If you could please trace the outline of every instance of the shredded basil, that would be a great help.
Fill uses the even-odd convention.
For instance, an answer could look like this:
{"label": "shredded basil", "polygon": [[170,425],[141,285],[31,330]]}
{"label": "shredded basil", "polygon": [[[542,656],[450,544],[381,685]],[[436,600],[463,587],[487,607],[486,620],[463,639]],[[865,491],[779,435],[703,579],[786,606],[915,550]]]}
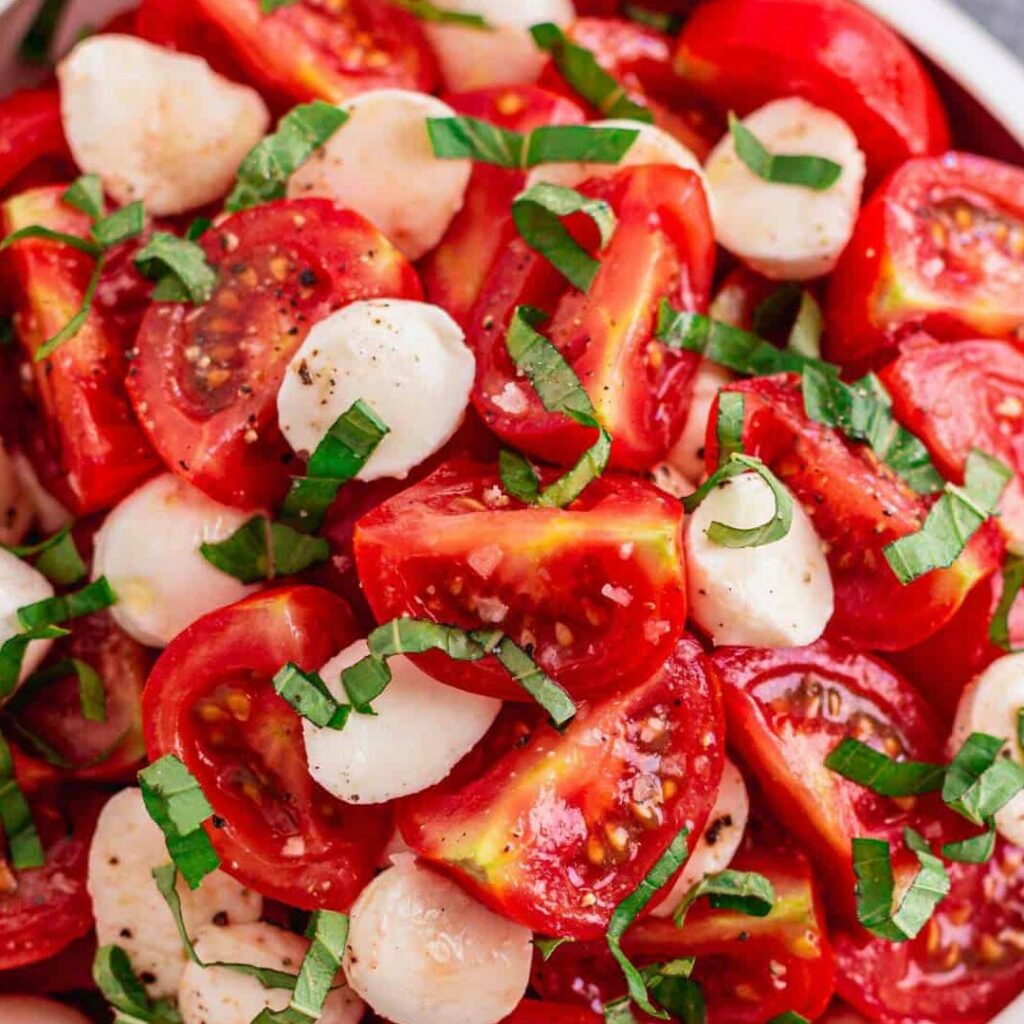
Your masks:
{"label": "shredded basil", "polygon": [[42,867],[45,862],[45,856],[28,802],[17,781],[12,753],[6,739],[0,733],[0,825],[6,838],[9,857],[12,865],[17,871]]}
{"label": "shredded basil", "polygon": [[341,730],[346,724],[351,711],[351,706],[341,704],[335,699],[318,673],[306,673],[290,662],[276,674],[273,680],[274,689],[301,716],[319,727]]}
{"label": "shredded basil", "polygon": [[56,639],[70,635],[68,631],[55,626],[42,626],[24,630],[0,644],[0,701],[10,695],[17,686],[20,678],[25,654],[30,644],[37,640]]}
{"label": "shredded basil", "polygon": [[1008,652],[1015,652],[1010,634],[1009,619],[1011,611],[1024,583],[1024,559],[1020,555],[1012,554],[1007,557],[1002,573],[1002,592],[989,626],[989,639],[996,646]]}
{"label": "shredded basil", "polygon": [[533,945],[537,949],[541,956],[542,961],[547,962],[558,948],[565,944],[574,942],[574,939],[567,937],[548,937],[535,935],[532,941]]}
{"label": "shredded basil", "polygon": [[895,761],[859,740],[846,737],[834,748],[825,760],[825,766],[840,775],[885,797],[902,797],[937,791],[942,788],[947,768],[942,765],[912,761]]}
{"label": "shredded basil", "polygon": [[990,827],[987,831],[966,839],[954,842],[945,843],[942,847],[942,853],[945,858],[952,861],[977,864],[989,862],[995,851],[996,839],[996,831],[994,827]]}
{"label": "shredded basil", "polygon": [[812,1024],[809,1020],[800,1014],[794,1011],[786,1011],[770,1020],[767,1024]]}
{"label": "shredded basil", "polygon": [[787,283],[775,290],[754,308],[753,329],[757,335],[776,335],[784,331],[787,335],[787,349],[807,358],[821,361],[821,340],[824,329],[824,319],[820,306],[810,291],[794,283]]}
{"label": "shredded basil", "polygon": [[261,13],[268,15],[282,8],[293,5],[300,0],[260,0],[260,5]]}
{"label": "shredded basil", "polygon": [[149,998],[142,983],[135,974],[125,951],[117,945],[107,945],[97,949],[93,964],[92,973],[94,982],[106,1000],[115,1011],[114,1024],[181,1024],[181,1016],[173,1007],[162,1001],[153,1002]]}
{"label": "shredded basil", "polygon": [[106,693],[103,680],[92,666],[79,659],[70,657],[62,659],[30,676],[19,690],[18,699],[24,694],[50,682],[73,675],[77,678],[80,710],[83,718],[90,721],[103,722],[107,721]]}
{"label": "shredded basil", "polygon": [[733,113],[729,115],[729,124],[738,157],[756,176],[771,183],[801,186],[817,191],[826,191],[837,183],[843,172],[842,165],[824,157],[808,155],[790,155],[772,154],[760,141]]}
{"label": "shredded basil", "polygon": [[976,825],[990,825],[995,813],[1024,789],[1024,767],[1013,760],[999,756],[1006,742],[1000,738],[980,733],[974,733],[969,736],[952,761],[946,774],[942,792],[943,801],[952,809]]}
{"label": "shredded basil", "polygon": [[688,891],[674,912],[673,918],[677,927],[683,926],[687,912],[695,901],[703,897],[709,897],[710,905],[717,909],[730,909],[750,916],[764,917],[770,914],[775,905],[776,895],[771,881],[761,873],[731,870],[727,869],[713,874],[708,874]]}
{"label": "shredded basil", "polygon": [[481,15],[443,9],[426,0],[391,0],[392,4],[406,11],[423,21],[444,24],[451,24],[486,31],[493,31],[493,27]]}
{"label": "shredded basil", "polygon": [[31,560],[35,567],[53,583],[63,586],[73,585],[86,576],[88,569],[76,546],[70,524],[63,527],[50,537],[32,545],[6,547],[7,551],[22,559]]}
{"label": "shredded basil", "polygon": [[683,22],[680,16],[660,11],[655,11],[638,4],[626,3],[623,8],[623,13],[626,18],[637,23],[666,34],[673,35],[678,31]]}
{"label": "shredded basil", "polygon": [[83,213],[93,222],[97,221],[104,217],[106,212],[104,194],[102,182],[99,176],[94,174],[80,176],[62,195],[62,201]]}
{"label": "shredded basil", "polygon": [[217,282],[217,273],[207,261],[204,250],[193,241],[186,238],[179,238],[167,232],[155,232],[134,258],[135,265],[143,275],[158,281],[152,295],[155,302],[190,302],[197,305],[207,302],[212,295]]}
{"label": "shredded basil", "polygon": [[247,584],[294,574],[330,558],[329,544],[322,538],[312,537],[282,523],[272,522],[262,515],[256,515],[246,522],[224,541],[200,544],[200,552],[205,559],[221,571]]}
{"label": "shredded basil", "polygon": [[64,16],[69,0],[44,0],[29,28],[20,43],[18,52],[22,60],[32,64],[44,65],[49,63],[54,38]]}

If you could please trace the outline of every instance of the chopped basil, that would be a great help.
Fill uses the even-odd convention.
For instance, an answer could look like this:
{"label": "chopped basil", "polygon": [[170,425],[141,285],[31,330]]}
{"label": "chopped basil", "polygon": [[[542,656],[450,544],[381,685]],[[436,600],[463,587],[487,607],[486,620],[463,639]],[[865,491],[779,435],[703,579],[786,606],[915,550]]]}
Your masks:
{"label": "chopped basil", "polygon": [[1018,751],[1024,756],[1024,708],[1018,708],[1016,718],[1016,731]]}
{"label": "chopped basil", "polygon": [[83,718],[90,721],[103,722],[107,721],[106,693],[103,680],[92,666],[77,658],[65,658],[35,673],[26,680],[19,691],[18,697],[31,690],[50,682],[73,675],[77,678],[80,710]]}
{"label": "chopped basil", "polygon": [[19,54],[22,60],[32,64],[43,65],[49,63],[53,41],[70,0],[44,0],[31,24],[19,45]]}
{"label": "chopped basil", "polygon": [[67,524],[50,537],[33,545],[7,547],[6,550],[22,559],[32,560],[35,568],[55,584],[66,586],[79,582],[87,573],[88,569],[78,550],[71,532],[71,526]]}
{"label": "chopped basil", "polygon": [[340,704],[333,696],[318,673],[306,673],[290,662],[276,674],[273,680],[274,690],[301,716],[319,727],[337,730],[343,729],[351,711],[350,706]]}
{"label": "chopped basil", "polygon": [[533,698],[548,714],[553,723],[560,728],[566,725],[577,713],[576,705],[566,691],[543,671],[526,651],[507,637],[502,637],[491,649],[491,653],[506,670],[516,684]]}
{"label": "chopped basil", "polygon": [[996,831],[994,827],[990,827],[987,831],[960,841],[945,843],[942,847],[942,853],[945,858],[952,861],[977,864],[988,862],[994,853],[996,842]]}
{"label": "chopped basil", "polygon": [[536,471],[528,459],[519,453],[503,448],[499,454],[499,474],[503,488],[507,494],[526,504],[536,504],[540,496],[540,481]]}
{"label": "chopped basil", "polygon": [[604,1024],[636,1024],[636,1019],[632,1011],[632,1006],[629,996],[623,996],[602,1006]]}
{"label": "chopped basil", "polygon": [[493,31],[492,27],[481,15],[466,13],[440,8],[427,0],[391,0],[392,4],[408,12],[423,21],[445,24],[450,24],[487,31]]}
{"label": "chopped basil", "polygon": [[16,334],[13,317],[0,315],[0,347],[6,347],[14,344],[16,340]]}
{"label": "chopped basil", "polygon": [[105,216],[105,203],[102,182],[98,175],[92,174],[79,177],[62,195],[62,201],[83,213],[94,223]]}
{"label": "chopped basil", "polygon": [[78,236],[56,231],[40,225],[29,225],[6,236],[0,243],[0,253],[21,240],[40,239],[66,245],[96,259],[102,254],[101,248],[93,241]]}
{"label": "chopped basil", "polygon": [[251,150],[240,165],[236,186],[226,201],[226,210],[236,212],[285,196],[288,179],[320,148],[325,144],[348,119],[349,114],[337,107],[319,99],[295,107],[280,120],[276,132],[266,137]]}
{"label": "chopped basil", "polygon": [[574,939],[567,937],[548,937],[535,935],[532,941],[534,946],[540,954],[542,961],[547,962],[556,950],[561,946],[565,944],[574,942]]}
{"label": "chopped basil", "polygon": [[135,265],[143,275],[158,282],[152,294],[155,302],[189,302],[201,305],[209,300],[217,283],[217,273],[207,262],[204,250],[193,241],[164,232],[155,232],[134,258]]}
{"label": "chopped basil", "polygon": [[669,1012],[672,1019],[684,1024],[705,1024],[707,1014],[703,992],[699,984],[694,980],[676,973],[658,973],[672,965],[660,965],[652,975],[649,970],[645,974],[649,990],[657,1004]]}
{"label": "chopped basil", "polygon": [[43,626],[24,630],[0,644],[0,701],[10,695],[18,685],[25,653],[32,642],[37,640],[56,639],[69,635],[68,631],[55,626]]}
{"label": "chopped basil", "polygon": [[981,733],[973,733],[967,739],[951,762],[942,789],[943,800],[952,809],[977,826],[990,825],[995,813],[1024,789],[1024,767],[1013,760],[999,756],[1006,742],[1000,738]]}
{"label": "chopped basil", "polygon": [[518,169],[525,166],[527,140],[523,134],[503,128],[474,117],[461,116],[444,118],[428,118],[426,124],[434,156],[440,159],[467,159],[512,169]]}
{"label": "chopped basil", "polygon": [[66,324],[54,335],[43,343],[33,356],[33,362],[45,361],[59,347],[76,336],[88,320],[102,273],[103,259],[101,255],[96,261],[78,310]]}
{"label": "chopped basil", "polygon": [[260,0],[260,5],[261,13],[267,15],[272,13],[279,9],[293,5],[300,0]]}
{"label": "chopped basil", "polygon": [[903,797],[941,790],[946,772],[946,766],[924,762],[908,761],[897,762],[860,741],[847,736],[833,749],[825,760],[825,766],[840,775],[885,797]]}
{"label": "chopped basil", "polygon": [[145,227],[145,214],[142,202],[136,202],[118,209],[107,216],[94,222],[90,232],[92,239],[105,251],[117,245],[141,235]]}
{"label": "chopped basil", "polygon": [[528,135],[525,162],[527,167],[556,163],[619,164],[632,147],[640,133],[638,129],[598,127],[590,125],[549,125],[536,128]]}
{"label": "chopped basil", "polygon": [[688,891],[674,912],[674,920],[677,927],[682,927],[688,910],[697,899],[707,896],[711,906],[717,909],[731,909],[750,916],[763,917],[770,914],[775,904],[776,896],[774,888],[770,880],[762,874],[728,869],[712,874],[706,875]]}
{"label": "chopped basil", "polygon": [[794,283],[787,283],[775,290],[755,308],[753,319],[753,329],[756,334],[776,336],[785,330],[787,337],[787,349],[799,355],[815,360],[821,360],[821,338],[825,327],[821,308],[811,292]]}
{"label": "chopped basil", "polygon": [[22,607],[17,610],[18,622],[26,629],[34,629],[51,626],[105,609],[116,603],[117,599],[106,578],[102,576],[95,581],[76,591],[46,599]]}
{"label": "chopped basil", "polygon": [[6,739],[0,733],[0,825],[7,842],[8,853],[12,865],[17,871],[42,867],[45,862],[45,856],[28,802],[17,781],[12,753]]}
{"label": "chopped basil", "polygon": [[623,8],[623,13],[626,18],[639,24],[649,27],[666,34],[674,34],[681,27],[682,21],[680,16],[661,11],[651,10],[639,4],[626,3]]}
{"label": "chopped basil", "polygon": [[161,1001],[154,1002],[150,1000],[142,983],[135,974],[125,951],[118,945],[108,945],[98,948],[92,966],[93,981],[115,1012],[113,1024],[181,1024],[181,1015],[169,1005]]}
{"label": "chopped basil", "polygon": [[743,395],[737,392],[724,391],[720,393],[716,425],[716,435],[719,446],[719,467],[731,461],[732,454],[743,454],[743,436],[745,416],[745,403]]}
{"label": "chopped basil", "polygon": [[204,558],[218,569],[247,584],[293,574],[327,560],[331,554],[327,540],[309,536],[281,523],[272,522],[262,515],[256,515],[246,522],[224,541],[201,544],[200,551]]}
{"label": "chopped basil", "polygon": [[824,318],[820,305],[809,290],[803,289],[801,293],[799,307],[788,338],[788,349],[798,354],[813,359],[821,359],[821,341],[824,330]]}
{"label": "chopped basil", "polygon": [[[1007,557],[1002,573],[1002,592],[989,626],[989,639],[994,645],[1008,652],[1015,652],[1010,634],[1009,619],[1011,611],[1024,583],[1024,559],[1020,555],[1012,554]],[[1024,750],[1024,741],[1020,744]]]}
{"label": "chopped basil", "polygon": [[786,1011],[781,1014],[771,1019],[767,1024],[812,1024],[809,1020],[800,1014],[794,1011]]}
{"label": "chopped basil", "polygon": [[826,191],[838,182],[843,172],[842,165],[824,157],[808,155],[790,155],[772,154],[760,141],[733,113],[729,115],[729,124],[738,157],[756,176],[771,183],[801,186],[817,191]]}

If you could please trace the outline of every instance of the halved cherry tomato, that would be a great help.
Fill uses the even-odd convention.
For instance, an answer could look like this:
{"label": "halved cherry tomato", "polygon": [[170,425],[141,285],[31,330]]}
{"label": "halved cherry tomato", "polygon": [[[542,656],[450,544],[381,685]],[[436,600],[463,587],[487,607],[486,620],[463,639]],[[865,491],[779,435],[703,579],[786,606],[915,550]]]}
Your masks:
{"label": "halved cherry tomato", "polygon": [[699,6],[682,30],[675,61],[677,72],[724,111],[735,110],[741,117],[774,99],[796,95],[838,114],[849,124],[867,155],[870,173],[877,179],[910,157],[944,152],[949,146],[949,127],[935,88],[910,48],[878,18],[850,0],[709,0]]}
{"label": "halved cherry tomato", "polygon": [[0,995],[41,995],[76,991],[80,993],[94,987],[92,968],[97,947],[95,934],[91,931],[76,939],[52,956],[12,970],[0,970]]}
{"label": "halved cherry tomato", "polygon": [[357,807],[340,802],[314,783],[308,772],[299,716],[273,689],[270,679],[289,661],[308,671],[317,669],[358,636],[348,606],[331,593],[315,587],[296,586],[258,594],[201,618],[172,642],[161,655],[146,686],[143,705],[147,744],[152,760],[173,752],[193,772],[218,816],[207,829],[226,871],[268,896],[305,909],[326,908],[345,910],[369,880],[390,832],[390,815],[383,808]]}
{"label": "halved cherry tomato", "polygon": [[361,216],[320,198],[273,202],[227,217],[199,240],[219,279],[211,300],[199,309],[184,303],[155,303],[145,317],[137,338],[137,354],[128,377],[128,391],[142,424],[168,467],[221,502],[242,507],[266,506],[282,499],[288,488],[287,464],[293,456],[276,423],[276,395],[288,362],[315,323],[351,301],[381,297],[421,298],[416,272],[397,249]]}
{"label": "halved cherry tomato", "polygon": [[[530,652],[540,666],[577,698],[638,683],[654,673],[674,648],[684,628],[686,608],[679,504],[641,479],[609,474],[591,484],[567,510],[526,506],[504,493],[495,469],[455,460],[364,516],[356,525],[355,550],[359,577],[378,622],[402,616],[424,617],[461,628],[497,627]],[[512,700],[530,700],[492,658],[467,664],[433,652],[415,656],[429,673],[451,685]]]}
{"label": "halved cherry tomato", "polygon": [[[140,289],[145,283],[127,264],[130,242],[111,258],[87,321],[74,337],[64,342],[47,360],[33,365],[35,384],[45,421],[28,439],[30,455],[52,452],[57,465],[49,467],[43,457],[34,458],[46,486],[79,515],[111,506],[157,470],[159,464],[133,414],[125,392],[124,379],[128,366],[125,354],[141,314],[122,278],[129,272]],[[91,258],[65,245],[42,239],[25,239],[9,249],[9,263],[19,289],[16,326],[23,349],[30,358],[46,340],[65,326],[79,310],[94,265]],[[60,201],[65,187],[48,187],[26,192],[7,201],[2,208],[5,234],[34,224],[83,238],[89,233],[87,217]]]}
{"label": "halved cherry tomato", "polygon": [[[512,200],[522,191],[526,180],[525,172],[484,164],[476,164],[465,194],[463,206],[453,220],[440,244],[421,264],[424,288],[429,301],[442,306],[465,327],[486,279],[499,255],[516,235],[511,213]],[[446,96],[445,100],[461,115],[479,118],[513,131],[528,133],[540,126],[558,124],[582,124],[587,118],[578,103],[530,85],[484,89]]]}
{"label": "halved cherry tomato", "polygon": [[11,181],[38,161],[55,158],[70,163],[71,157],[63,131],[58,89],[47,89],[18,91],[0,101],[0,189],[4,189]]}
{"label": "halved cherry tomato", "polygon": [[1024,327],[1024,169],[969,154],[950,153],[940,158],[910,161],[891,176],[864,207],[852,238],[830,281],[827,309],[826,355],[831,360],[856,369],[878,364],[891,355],[901,337],[919,328],[945,340],[987,336],[1020,341]]}
{"label": "halved cherry tomato", "polygon": [[[997,569],[1002,557],[1002,539],[991,521],[975,535],[951,568],[931,571],[908,585],[902,586],[884,558],[883,548],[892,540],[920,530],[930,503],[915,493],[864,445],[849,442],[839,431],[811,421],[805,414],[799,377],[780,375],[731,384],[726,390],[742,394],[745,401],[744,449],[762,458],[787,485],[808,512],[819,536],[828,546],[828,561],[835,589],[835,611],[826,635],[863,649],[902,650],[928,638],[952,618],[973,586]],[[718,464],[717,401],[710,415],[706,451],[709,473]]]}
{"label": "halved cherry tomato", "polygon": [[533,1000],[524,1000],[510,1016],[504,1019],[500,1024],[592,1024],[601,1019],[590,1011],[579,1006],[563,1005]]}
{"label": "halved cherry tomato", "polygon": [[714,258],[714,242],[704,191],[695,173],[666,165],[624,169],[611,179],[590,181],[580,188],[585,194],[608,201],[619,218],[613,238],[600,254],[601,266],[587,294],[575,291],[546,260],[516,237],[495,265],[474,312],[468,338],[477,355],[477,376],[473,400],[485,423],[507,442],[540,458],[561,463],[573,462],[594,441],[594,431],[579,426],[563,414],[546,412],[532,388],[523,384],[506,348],[506,333],[517,305],[533,306],[553,314],[542,329],[572,365],[591,398],[598,416],[613,438],[612,464],[622,468],[644,470],[662,459],[684,425],[692,382],[699,360],[693,353],[671,351],[653,338],[659,304],[663,298],[687,310],[706,311]]}
{"label": "halved cherry tomato", "polygon": [[547,935],[592,938],[603,933],[617,904],[631,894],[684,825],[699,834],[713,805],[724,761],[724,725],[717,681],[696,641],[684,637],[662,669],[645,682],[591,704],[585,702],[563,733],[546,724],[538,728],[525,746],[515,748],[475,781],[453,788],[443,785],[402,802],[398,821],[404,839],[419,854],[451,874],[497,912]]}

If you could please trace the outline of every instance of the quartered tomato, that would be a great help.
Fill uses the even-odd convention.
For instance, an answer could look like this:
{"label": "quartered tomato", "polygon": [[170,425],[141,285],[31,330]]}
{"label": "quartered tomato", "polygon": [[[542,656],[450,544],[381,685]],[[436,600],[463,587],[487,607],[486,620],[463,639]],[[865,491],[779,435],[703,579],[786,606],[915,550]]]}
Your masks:
{"label": "quartered tomato", "polygon": [[260,593],[201,618],[166,647],[147,683],[143,705],[148,750],[153,760],[171,752],[180,758],[196,777],[218,816],[207,829],[228,873],[270,897],[298,907],[346,910],[371,877],[390,830],[389,815],[383,809],[355,807],[338,801],[313,782],[307,770],[300,717],[274,690],[270,680],[289,661],[308,671],[316,670],[358,635],[348,608],[339,598],[319,588],[298,586]]}
{"label": "quartered tomato", "polygon": [[[157,470],[159,464],[133,414],[125,391],[124,378],[129,365],[125,355],[141,313],[138,300],[144,280],[128,267],[129,243],[111,257],[88,319],[74,337],[64,342],[46,361],[33,364],[35,385],[45,421],[29,436],[29,449],[46,486],[79,515],[111,506]],[[78,312],[94,267],[91,258],[65,245],[42,239],[25,239],[9,249],[9,263],[18,286],[16,326],[22,347],[30,359],[45,341],[64,327]],[[88,232],[87,217],[60,201],[65,186],[36,189],[10,199],[3,205],[3,227],[5,234],[34,224],[85,238]]]}
{"label": "quartered tomato", "polygon": [[949,146],[949,129],[938,96],[923,68],[908,46],[874,15],[850,0],[709,0],[699,6],[682,30],[675,61],[677,72],[724,111],[734,110],[742,117],[770,101],[795,95],[835,112],[850,125],[866,154],[870,172],[877,179],[910,157],[944,152]]}
{"label": "quartered tomato", "polygon": [[985,336],[1020,340],[1024,333],[1024,169],[971,155],[950,153],[940,158],[910,161],[893,174],[864,207],[852,238],[831,279],[827,310],[826,356],[842,365],[860,367],[885,360],[901,336],[919,327],[944,340]]}
{"label": "quartered tomato", "polygon": [[504,1019],[500,1024],[593,1024],[602,1019],[588,1010],[578,1006],[557,1004],[532,1000],[524,1000],[510,1016]]}
{"label": "quartered tomato", "polygon": [[276,395],[288,362],[315,323],[351,301],[381,297],[421,298],[416,272],[397,249],[361,216],[320,198],[277,201],[226,217],[200,239],[209,263],[218,271],[218,281],[210,301],[198,309],[185,303],[155,303],[142,322],[127,387],[140,421],[169,468],[223,503],[243,507],[265,506],[280,500],[287,491],[290,450],[276,423]]}
{"label": "quartered tomato", "polygon": [[13,970],[0,970],[0,995],[40,995],[75,991],[79,993],[93,987],[92,968],[97,947],[95,935],[90,929],[88,933],[73,941],[54,955]]}
{"label": "quartered tomato", "polygon": [[[920,530],[930,504],[881,463],[866,445],[850,443],[839,431],[813,422],[805,414],[799,377],[779,375],[729,385],[726,390],[742,394],[745,401],[744,447],[748,453],[763,458],[806,509],[819,536],[828,546],[828,561],[835,590],[835,611],[826,635],[860,648],[900,651],[928,638],[952,618],[973,586],[996,570],[1002,558],[1002,542],[996,527],[989,522],[974,537],[950,569],[932,571],[906,586],[901,584],[886,562],[882,549],[893,540]],[[710,414],[706,453],[709,473],[718,464],[717,403]]]}
{"label": "quartered tomato", "polygon": [[[443,307],[465,327],[486,279],[499,255],[516,235],[511,213],[512,200],[524,189],[526,172],[479,163],[475,165],[462,206],[439,245],[420,265],[428,301]],[[445,99],[459,115],[475,117],[516,132],[527,133],[543,125],[583,123],[587,118],[579,105],[571,100],[532,86],[510,86],[446,95]]]}
{"label": "quartered tomato", "polygon": [[714,241],[704,191],[696,174],[672,166],[650,166],[623,170],[611,178],[587,182],[580,191],[609,202],[619,218],[613,238],[599,254],[601,266],[587,294],[574,290],[556,270],[519,237],[512,241],[495,265],[474,312],[468,338],[477,355],[477,379],[472,399],[486,424],[507,442],[542,459],[569,464],[594,442],[593,431],[579,426],[563,414],[546,412],[534,391],[523,383],[506,347],[506,332],[518,305],[534,306],[552,315],[541,330],[562,352],[589,393],[599,419],[613,437],[612,465],[643,471],[662,459],[684,425],[692,380],[700,359],[694,353],[671,351],[653,338],[658,310],[662,298],[686,310],[705,311],[713,271]]}
{"label": "quartered tomato", "polygon": [[952,863],[946,866],[952,882],[950,895],[943,901],[916,940],[895,944],[876,939],[864,940],[842,932],[834,936],[838,972],[837,987],[842,997],[881,1024],[986,1024],[1024,988],[1024,851],[1001,841],[990,863],[978,865]]}
{"label": "quartered tomato", "polygon": [[717,680],[696,641],[684,637],[663,667],[651,678],[617,694],[580,706],[576,717],[562,733],[546,723],[474,781],[449,787],[446,783],[404,801],[398,815],[403,838],[420,855],[446,871],[496,911],[545,935],[593,938],[604,933],[614,908],[632,892],[684,826],[699,834],[714,802],[724,761],[724,726]]}
{"label": "quartered tomato", "polygon": [[70,154],[62,127],[59,92],[55,88],[49,89],[20,91],[0,100],[0,189],[4,189],[19,175],[40,160],[58,159],[70,163]]}
{"label": "quartered tomato", "polygon": [[[577,698],[641,682],[655,672],[672,650],[683,631],[686,607],[679,503],[640,479],[609,474],[591,484],[577,501],[564,510],[526,506],[504,493],[495,469],[455,460],[366,515],[356,526],[355,553],[360,581],[380,623],[405,615],[465,628],[496,627],[531,653],[539,665]],[[453,661],[440,652],[414,656],[431,675],[457,687],[513,700],[530,700],[493,658],[471,663]]]}

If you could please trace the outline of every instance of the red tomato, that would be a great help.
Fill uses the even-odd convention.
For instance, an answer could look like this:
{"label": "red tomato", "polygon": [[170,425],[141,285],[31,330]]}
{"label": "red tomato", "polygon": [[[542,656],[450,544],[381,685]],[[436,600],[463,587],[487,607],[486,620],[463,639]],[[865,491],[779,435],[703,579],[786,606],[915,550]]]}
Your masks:
{"label": "red tomato", "polygon": [[834,936],[838,970],[837,989],[844,999],[881,1024],[986,1024],[1024,988],[1024,851],[1000,841],[995,856],[987,865],[948,864],[953,888],[916,940],[894,944],[873,938],[867,940],[840,932]]}
{"label": "red tomato", "polygon": [[[765,460],[807,510],[819,536],[828,544],[828,560],[835,589],[836,608],[826,635],[856,647],[878,650],[902,650],[928,638],[952,618],[973,586],[997,569],[1002,557],[1002,542],[992,522],[977,533],[951,568],[930,572],[907,586],[901,585],[881,551],[893,539],[918,531],[930,505],[876,458],[866,445],[850,443],[840,432],[810,421],[805,415],[799,377],[780,375],[728,385],[745,398],[744,450]],[[717,403],[710,414],[706,450],[709,473],[718,462]]]}
{"label": "red tomato", "polygon": [[[421,264],[425,292],[430,302],[440,305],[465,327],[486,279],[499,255],[517,235],[510,214],[512,200],[525,186],[526,172],[476,163],[462,206],[439,245]],[[581,108],[572,101],[532,86],[511,86],[485,89],[445,96],[445,100],[461,115],[479,118],[513,131],[527,133],[543,125],[583,123],[586,118]]]}
{"label": "red tomato", "polygon": [[26,90],[14,93],[0,101],[0,189],[5,188],[13,179],[38,161],[53,158],[70,162],[70,155],[62,126],[59,93],[54,89]]}
{"label": "red tomato", "polygon": [[[360,579],[373,612],[381,623],[406,614],[468,629],[498,626],[514,641],[532,652],[538,664],[578,698],[640,682],[657,670],[683,633],[686,607],[679,504],[641,479],[610,475],[593,482],[568,510],[528,507],[503,493],[496,470],[461,460],[446,464],[423,481],[384,503],[357,522],[354,550]],[[493,658],[466,664],[434,652],[415,656],[430,674],[454,686],[511,700],[530,700]]]}
{"label": "red tomato", "polygon": [[[33,365],[35,385],[46,420],[29,440],[31,455],[52,452],[57,464],[49,468],[41,457],[35,459],[47,486],[79,515],[110,507],[158,469],[158,462],[133,415],[125,392],[124,379],[128,364],[124,354],[139,319],[122,280],[131,246],[124,246],[110,261],[91,313],[81,330],[44,361]],[[19,290],[16,324],[22,346],[29,356],[70,321],[80,307],[93,266],[91,258],[66,246],[41,239],[22,240],[9,250],[9,262]],[[60,202],[65,187],[48,187],[24,193],[7,201],[2,208],[5,234],[33,224],[85,238],[89,225],[84,215]],[[131,271],[140,288],[143,279]]]}
{"label": "red tomato", "polygon": [[895,172],[863,208],[852,238],[831,279],[827,307],[826,355],[829,359],[854,368],[878,364],[890,355],[901,335],[919,328],[945,340],[986,336],[1019,340],[1024,321],[1024,170],[974,155],[951,153],[940,158],[912,160]]}
{"label": "red tomato", "polygon": [[75,991],[80,992],[93,988],[92,967],[97,947],[95,934],[91,931],[73,941],[53,956],[13,970],[0,970],[0,995],[40,995]]}
{"label": "red tomato", "polygon": [[401,253],[361,216],[320,198],[273,202],[227,217],[199,240],[211,265],[220,272],[212,299],[199,309],[185,303],[155,303],[146,315],[137,338],[137,352],[128,381],[129,395],[153,444],[170,468],[223,503],[244,507],[271,505],[282,499],[288,488],[288,463],[294,458],[276,423],[276,395],[287,365],[314,323],[351,301],[381,297],[421,298],[421,290],[414,270]]}
{"label": "red tomato", "polygon": [[666,165],[625,169],[611,179],[593,180],[580,188],[586,194],[606,200],[619,216],[614,236],[601,254],[601,267],[587,294],[577,291],[545,260],[518,237],[505,248],[486,283],[470,327],[469,340],[477,355],[477,376],[473,400],[485,423],[507,442],[542,459],[570,464],[594,441],[594,431],[579,426],[563,414],[546,412],[533,389],[520,383],[521,377],[507,352],[505,336],[516,306],[535,306],[552,314],[542,330],[565,356],[588,391],[597,414],[613,438],[612,464],[623,469],[646,470],[663,458],[684,425],[692,382],[699,360],[693,353],[672,351],[653,340],[659,302],[666,298],[678,308],[705,311],[713,268],[714,242],[703,188],[695,173]]}
{"label": "red tomato", "polygon": [[143,705],[148,750],[153,760],[172,752],[194,773],[219,818],[207,828],[227,872],[265,895],[302,908],[346,909],[370,879],[390,831],[390,816],[383,808],[360,808],[337,801],[313,781],[308,772],[299,716],[274,692],[270,679],[289,661],[306,670],[316,670],[358,636],[347,604],[328,592],[314,587],[297,586],[260,593],[201,618],[172,642],[159,659],[146,686]]}
{"label": "red tomato", "polygon": [[698,7],[681,32],[676,59],[676,71],[723,110],[734,110],[742,116],[774,99],[796,95],[839,114],[854,131],[868,159],[869,172],[878,178],[912,156],[945,152],[950,142],[946,117],[932,83],[908,46],[874,15],[849,0],[709,0]]}
{"label": "red tomato", "polygon": [[684,638],[661,670],[645,682],[592,704],[584,703],[563,733],[543,723],[526,743],[509,752],[480,777],[462,786],[441,786],[403,801],[398,818],[404,840],[419,854],[451,874],[497,912],[547,935],[593,938],[604,933],[615,906],[631,894],[684,825],[699,833],[715,800],[724,758],[724,725],[717,681],[695,640]]}
{"label": "red tomato", "polygon": [[563,1005],[533,1000],[524,1000],[510,1016],[500,1024],[593,1024],[601,1018],[585,1008],[569,1005]]}

